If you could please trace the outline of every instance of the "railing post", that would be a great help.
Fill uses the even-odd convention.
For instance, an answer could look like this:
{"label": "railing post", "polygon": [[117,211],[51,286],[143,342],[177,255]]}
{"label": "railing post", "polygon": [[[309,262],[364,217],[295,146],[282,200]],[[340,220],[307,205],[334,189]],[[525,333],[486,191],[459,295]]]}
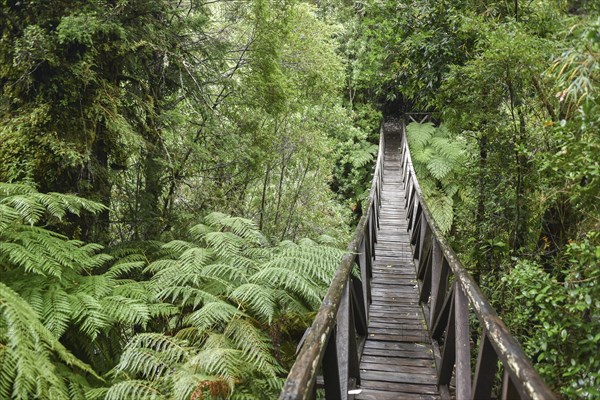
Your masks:
{"label": "railing post", "polygon": [[518,392],[507,370],[505,370],[503,375],[502,388],[501,400],[521,400],[521,397]]}
{"label": "railing post", "polygon": [[368,321],[368,315],[369,305],[372,301],[371,294],[371,284],[370,280],[371,274],[370,268],[371,260],[367,257],[366,248],[366,234],[362,239],[360,243],[358,257],[358,263],[360,268],[361,274],[361,280],[364,296],[363,307],[364,305],[364,311]]}
{"label": "railing post", "polygon": [[452,306],[454,299],[454,292],[455,286],[454,283],[451,287],[444,300],[440,311],[436,318],[430,333],[433,339],[438,340],[442,337],[444,330],[447,325],[448,320],[450,316]]}
{"label": "railing post", "polygon": [[469,400],[471,397],[471,390],[470,341],[469,333],[470,331],[467,300],[461,287],[459,285],[455,291],[455,307],[456,353],[456,392],[458,400]]}
{"label": "railing post", "polygon": [[323,375],[325,390],[325,395],[328,400],[341,400],[341,386],[338,362],[338,351],[336,343],[337,332],[337,328],[334,328],[329,337],[325,350],[323,361]]}
{"label": "railing post", "polygon": [[368,304],[365,303],[366,296],[364,292],[365,287],[359,278],[351,277],[352,288],[354,293],[353,300],[353,305],[355,312],[354,314],[356,330],[359,336],[366,337],[368,333]]}
{"label": "railing post", "polygon": [[432,254],[431,241],[429,241],[429,245],[425,256],[421,259],[419,259],[419,268],[417,272],[417,278],[421,280],[421,291],[419,295],[419,302],[422,303],[427,304],[429,300],[431,294],[433,281],[432,278]]}
{"label": "railing post", "polygon": [[[446,328],[444,331],[446,334],[442,351],[441,361],[438,373],[438,386],[449,385],[451,378],[456,356],[455,349],[455,303],[456,296],[452,296],[450,300],[448,318]],[[457,291],[456,282],[453,286],[453,292]]]}
{"label": "railing post", "polygon": [[419,257],[419,246],[420,248],[419,241],[421,232],[422,224],[422,208],[421,203],[419,198],[417,197],[415,201],[415,206],[416,210],[414,213],[414,217],[412,223],[412,227],[410,231],[411,234],[410,239],[410,243],[415,246],[414,253],[414,258]]}
{"label": "railing post", "polygon": [[432,239],[431,256],[432,272],[431,277],[432,287],[431,294],[429,326],[432,329],[440,310],[447,287],[448,268],[442,256],[441,250],[438,241],[434,238]]}
{"label": "railing post", "polygon": [[488,337],[487,332],[484,328],[482,333],[473,385],[472,392],[472,398],[473,400],[490,398],[492,393],[494,379],[497,370],[498,358]]}
{"label": "railing post", "polygon": [[[351,369],[353,369],[352,373],[356,372],[358,363],[356,349],[355,327],[352,315],[350,294],[351,292],[350,282],[348,281],[345,287],[337,314],[336,318],[337,322],[335,340],[337,364],[339,383],[339,395],[341,400],[347,400],[350,385]],[[327,388],[327,378],[325,382]]]}

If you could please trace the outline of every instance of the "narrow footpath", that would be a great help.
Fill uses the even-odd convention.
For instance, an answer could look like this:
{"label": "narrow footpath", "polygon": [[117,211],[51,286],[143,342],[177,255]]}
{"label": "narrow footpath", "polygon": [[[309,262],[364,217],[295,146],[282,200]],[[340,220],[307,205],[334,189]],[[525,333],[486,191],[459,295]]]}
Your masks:
{"label": "narrow footpath", "polygon": [[358,400],[386,400],[439,399],[436,383],[436,372],[432,348],[422,310],[418,302],[418,292],[415,267],[412,256],[407,228],[406,211],[404,210],[405,194],[402,183],[400,157],[401,134],[397,126],[389,123],[385,128],[384,171],[384,182],[382,188],[382,203],[375,262],[373,268],[372,293],[372,302],[369,315],[369,331],[360,365],[361,375],[361,392],[354,397]]}

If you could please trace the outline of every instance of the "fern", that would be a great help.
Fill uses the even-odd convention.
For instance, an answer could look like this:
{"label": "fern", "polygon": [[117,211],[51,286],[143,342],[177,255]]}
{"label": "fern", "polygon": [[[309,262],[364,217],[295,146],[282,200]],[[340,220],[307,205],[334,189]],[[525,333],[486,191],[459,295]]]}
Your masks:
{"label": "fern", "polygon": [[[288,314],[305,314],[316,309],[344,252],[309,240],[302,240],[300,244],[285,242],[269,248],[253,222],[214,212],[189,231],[193,242],[173,241],[163,247],[170,252],[167,257],[153,261],[142,272],[151,275],[148,284],[154,298],[169,303],[178,310],[178,315],[168,323],[174,337],[135,335],[129,343],[117,368],[123,382],[131,381],[131,385],[120,384],[110,396],[122,395],[137,388],[142,378],[154,383],[151,388],[160,387],[166,397],[187,399],[191,396],[203,396],[207,398],[225,398],[231,396],[264,398],[264,387],[284,371],[275,357],[272,340],[265,332],[266,327]],[[263,382],[264,386],[258,391],[257,382]],[[164,339],[168,345],[158,346]],[[170,340],[176,341],[178,345],[173,347]],[[276,393],[271,388],[267,393]]]}
{"label": "fern", "polygon": [[237,303],[245,309],[250,311],[259,318],[260,321],[270,324],[273,320],[276,314],[276,305],[273,293],[270,289],[261,285],[250,283],[239,285],[229,296],[229,298]]}
{"label": "fern", "polygon": [[[119,399],[226,398],[259,398],[276,393],[284,371],[275,355],[275,345],[269,334],[271,326],[293,315],[307,315],[317,308],[343,252],[319,243],[334,243],[334,238],[323,237],[316,241],[307,239],[270,246],[252,221],[214,212],[191,229],[188,241],[175,240],[166,244],[155,242],[134,242],[107,249],[67,238],[35,224],[64,218],[67,213],[96,212],[103,209],[100,205],[68,195],[38,193],[27,185],[0,184],[0,316],[0,398]],[[108,387],[95,387],[104,384],[99,372],[104,374]],[[77,359],[69,349],[76,349]]]}
{"label": "fern", "polygon": [[130,380],[118,383],[110,387],[106,394],[105,400],[127,400],[131,399],[142,400],[161,400],[166,398],[156,386],[144,380]]}
{"label": "fern", "polygon": [[54,334],[42,324],[34,310],[15,292],[0,281],[0,342],[2,362],[0,366],[0,389],[5,398],[26,399],[35,394],[40,397],[47,398],[68,399],[67,379],[56,372],[54,356],[63,363],[100,378],[89,365],[82,362],[75,357],[59,342]]}
{"label": "fern", "polygon": [[444,126],[436,127],[429,123],[422,124],[412,123],[407,126],[407,135],[414,168],[433,216],[442,232],[448,232],[451,228],[454,219],[453,208],[455,203],[467,200],[469,196],[460,181],[461,170],[467,162],[465,145],[463,140],[459,137],[454,137]]}
{"label": "fern", "polygon": [[[173,307],[158,304],[144,283],[128,277],[141,274],[155,245],[147,244],[142,252],[122,247],[114,252],[123,258],[116,262],[114,257],[103,252],[102,246],[70,239],[34,224],[58,221],[70,213],[77,214],[84,210],[94,212],[104,210],[103,206],[74,196],[54,193],[42,194],[30,186],[0,183],[0,252],[0,359],[0,398],[24,399],[29,398],[83,398],[91,387],[85,376],[92,376],[98,385],[102,381],[97,371],[105,371],[113,367],[131,326],[146,327],[151,318],[163,318],[173,316]],[[69,349],[77,350],[78,360]]]}

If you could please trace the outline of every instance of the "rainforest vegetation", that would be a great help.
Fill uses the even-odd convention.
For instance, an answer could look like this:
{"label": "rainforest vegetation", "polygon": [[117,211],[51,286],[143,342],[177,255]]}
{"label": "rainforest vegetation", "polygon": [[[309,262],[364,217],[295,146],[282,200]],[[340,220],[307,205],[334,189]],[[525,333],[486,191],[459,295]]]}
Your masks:
{"label": "rainforest vegetation", "polygon": [[400,118],[405,111],[432,112],[435,124],[410,124],[408,131],[415,167],[437,222],[547,382],[565,398],[600,399],[600,4],[591,0],[476,1],[472,0],[325,0],[317,2],[298,0],[199,1],[195,0],[2,0],[0,10],[0,399],[276,399],[298,343],[320,303],[367,197],[381,118]]}

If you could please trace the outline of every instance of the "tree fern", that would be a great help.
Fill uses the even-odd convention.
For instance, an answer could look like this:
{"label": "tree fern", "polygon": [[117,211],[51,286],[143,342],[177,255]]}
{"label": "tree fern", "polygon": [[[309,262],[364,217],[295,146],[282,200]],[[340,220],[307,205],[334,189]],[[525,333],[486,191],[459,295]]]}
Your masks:
{"label": "tree fern", "polygon": [[[252,394],[264,398],[265,392],[253,392],[254,382],[269,382],[284,371],[274,356],[273,342],[265,330],[270,324],[289,313],[307,313],[317,308],[343,252],[310,240],[304,240],[298,245],[290,242],[270,247],[251,221],[213,212],[189,231],[193,242],[177,240],[163,246],[171,252],[167,257],[150,263],[143,271],[151,276],[147,284],[157,300],[170,303],[180,310],[169,322],[173,337],[162,336],[165,341],[176,340],[180,345],[175,353],[169,345],[160,348],[137,335],[129,342],[117,369],[133,382],[131,386],[118,385],[119,395],[138,387],[139,379],[157,380],[165,395],[174,398],[187,398],[201,395],[205,398],[226,398],[237,392],[240,398],[251,398]],[[151,377],[152,371],[161,371]]]}
{"label": "tree fern", "polygon": [[[34,224],[51,222],[62,219],[68,213],[78,213],[84,210],[95,212],[105,209],[101,205],[70,195],[39,193],[27,185],[0,184],[0,261],[0,349],[2,361],[0,368],[0,398],[80,398],[91,388],[85,376],[93,376],[97,385],[100,378],[95,369],[106,371],[114,365],[124,339],[123,333],[135,326],[145,326],[152,317],[162,318],[172,315],[174,310],[159,306],[145,284],[128,278],[131,275],[140,273],[146,264],[144,254],[123,253],[122,262],[103,252],[102,246],[71,240]],[[71,347],[86,363],[72,356]]]}
{"label": "tree fern", "polygon": [[470,198],[465,186],[460,181],[460,172],[467,160],[464,141],[459,137],[453,137],[449,131],[443,126],[437,127],[430,123],[412,123],[407,126],[407,133],[409,145],[413,162],[413,166],[418,177],[429,207],[440,229],[444,232],[449,232],[453,222],[453,207],[456,202],[464,201]]}
{"label": "tree fern", "polygon": [[[0,398],[99,398],[114,399],[145,398],[152,399],[191,398],[262,398],[275,394],[284,370],[276,357],[270,327],[282,320],[315,311],[344,252],[318,243],[334,241],[331,237],[270,245],[252,221],[214,213],[190,230],[188,241],[176,240],[163,245],[156,242],[135,242],[119,245],[107,250],[98,245],[72,240],[34,224],[63,218],[69,212],[102,210],[101,206],[70,196],[38,193],[30,186],[1,184],[0,190],[0,250]],[[102,381],[97,371],[104,373],[110,387],[102,388]],[[68,348],[77,349],[78,360]]]}
{"label": "tree fern", "polygon": [[0,357],[2,361],[0,365],[0,394],[4,398],[11,398],[26,399],[34,395],[44,398],[68,399],[67,379],[56,373],[55,357],[63,363],[98,377],[90,366],[80,361],[67,350],[58,340],[55,335],[42,324],[34,310],[15,292],[0,281]]}

